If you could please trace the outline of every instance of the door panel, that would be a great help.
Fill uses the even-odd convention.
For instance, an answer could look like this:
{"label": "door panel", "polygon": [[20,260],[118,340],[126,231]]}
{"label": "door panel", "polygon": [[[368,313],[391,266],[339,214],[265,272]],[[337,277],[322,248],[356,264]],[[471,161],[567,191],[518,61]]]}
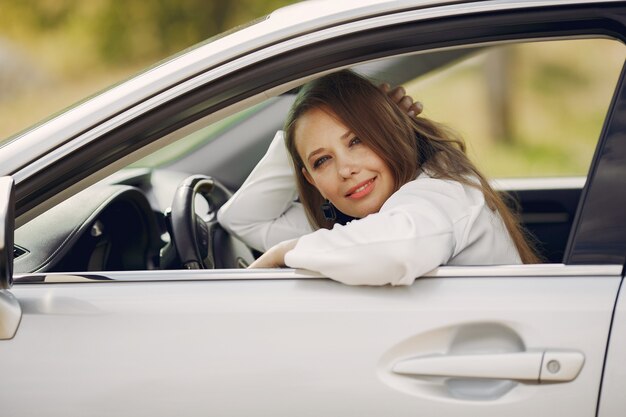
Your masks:
{"label": "door panel", "polygon": [[[604,277],[422,278],[410,287],[349,287],[325,279],[133,282],[16,285],[12,291],[23,306],[23,319],[13,340],[0,341],[0,400],[4,416],[119,415],[148,416],[194,415],[235,415],[308,416],[331,415],[385,416],[442,415],[486,416],[547,415],[594,416],[610,319],[620,277]],[[392,370],[397,363],[415,358],[436,355],[501,354],[544,350],[581,352],[584,356],[584,367],[572,382],[547,384],[501,380],[442,379],[401,375]],[[220,277],[221,272],[213,271],[206,276]]]}

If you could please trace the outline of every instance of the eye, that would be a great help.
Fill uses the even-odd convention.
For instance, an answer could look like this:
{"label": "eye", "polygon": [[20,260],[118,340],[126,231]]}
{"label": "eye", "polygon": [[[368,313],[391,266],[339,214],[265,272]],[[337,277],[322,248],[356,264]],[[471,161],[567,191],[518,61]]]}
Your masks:
{"label": "eye", "polygon": [[314,169],[319,167],[329,159],[329,157],[327,156],[322,156],[314,161],[313,166]]}
{"label": "eye", "polygon": [[350,146],[356,145],[362,143],[362,142],[359,137],[355,137],[350,140],[349,145]]}

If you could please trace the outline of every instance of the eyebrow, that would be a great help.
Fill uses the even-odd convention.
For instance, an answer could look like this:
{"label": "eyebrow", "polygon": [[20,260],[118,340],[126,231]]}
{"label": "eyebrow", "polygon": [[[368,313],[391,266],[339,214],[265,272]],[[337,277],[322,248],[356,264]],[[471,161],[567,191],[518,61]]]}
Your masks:
{"label": "eyebrow", "polygon": [[309,153],[308,157],[307,155],[307,160],[309,160],[314,156],[317,154],[322,152],[323,150],[323,148],[319,148]]}
{"label": "eyebrow", "polygon": [[[309,153],[307,157],[307,160],[310,160],[311,158],[312,157],[319,153],[323,152],[323,148],[319,148]],[[348,129],[342,136],[341,134],[340,140],[344,140],[352,134],[354,133],[352,131]]]}

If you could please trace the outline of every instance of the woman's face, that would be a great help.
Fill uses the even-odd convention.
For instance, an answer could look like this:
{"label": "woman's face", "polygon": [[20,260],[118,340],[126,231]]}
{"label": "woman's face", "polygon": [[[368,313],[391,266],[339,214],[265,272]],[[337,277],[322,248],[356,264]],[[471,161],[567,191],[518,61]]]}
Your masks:
{"label": "woman's face", "polygon": [[356,136],[353,132],[331,113],[320,109],[312,109],[298,119],[295,131],[295,142],[297,151],[305,166],[302,170],[307,180],[327,199],[342,212],[353,217],[360,218],[379,211],[381,207],[394,191],[395,185],[393,174],[385,162]]}

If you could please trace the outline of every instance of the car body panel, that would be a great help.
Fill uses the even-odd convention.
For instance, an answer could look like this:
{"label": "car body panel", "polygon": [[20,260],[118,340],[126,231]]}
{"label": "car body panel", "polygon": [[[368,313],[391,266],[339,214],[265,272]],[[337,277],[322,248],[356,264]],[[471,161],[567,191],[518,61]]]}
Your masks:
{"label": "car body panel", "polygon": [[[549,277],[493,277],[423,278],[410,287],[383,288],[349,287],[325,279],[239,280],[221,281],[219,271],[203,273],[214,279],[186,281],[178,272],[175,280],[155,282],[95,282],[21,285],[12,289],[23,308],[22,324],[12,341],[0,343],[3,376],[0,388],[0,397],[5,415],[102,415],[119,414],[165,416],[184,410],[184,415],[232,415],[271,414],[277,416],[329,414],[402,416],[415,414],[498,416],[552,416],[557,409],[569,416],[593,416],[599,392],[587,388],[599,384],[612,311],[621,276]],[[480,354],[542,350],[580,351],[586,358],[581,372],[572,383],[552,384],[461,381],[458,385],[398,375],[390,371],[395,363],[408,358],[446,354]],[[17,358],[29,358],[31,366],[25,369]],[[47,377],[54,374],[54,385]]]}

